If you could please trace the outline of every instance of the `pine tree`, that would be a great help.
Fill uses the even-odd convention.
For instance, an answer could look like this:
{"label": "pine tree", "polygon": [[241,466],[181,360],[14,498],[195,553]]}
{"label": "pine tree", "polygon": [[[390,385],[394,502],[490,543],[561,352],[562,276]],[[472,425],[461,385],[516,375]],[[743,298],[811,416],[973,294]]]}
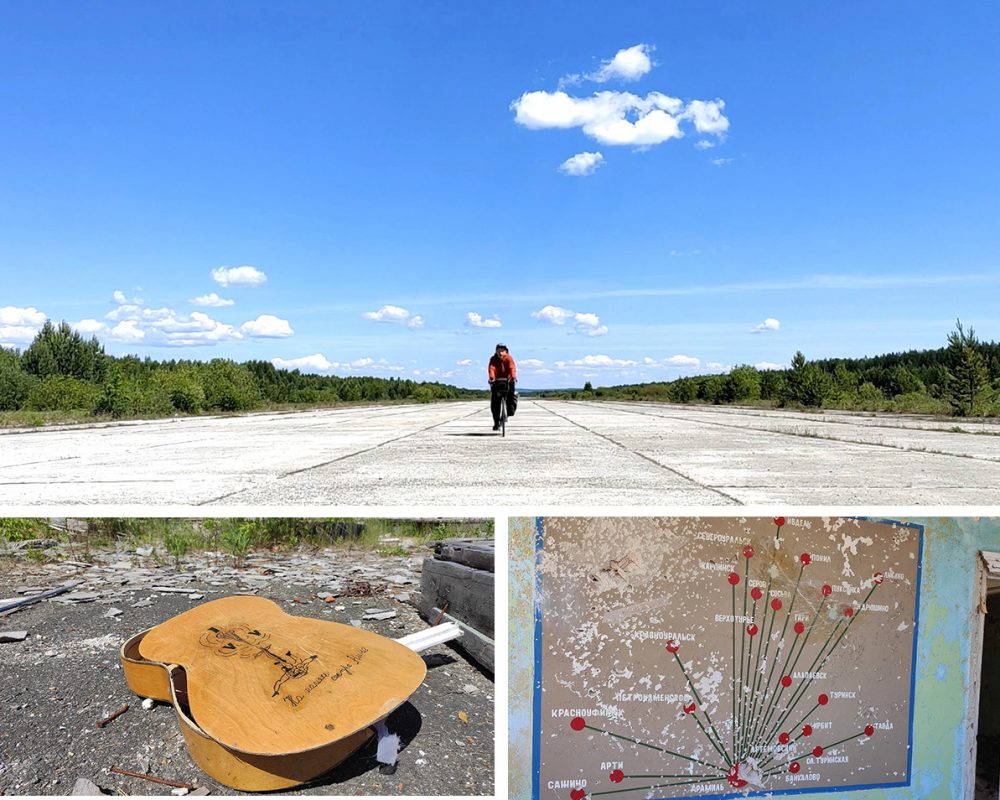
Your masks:
{"label": "pine tree", "polygon": [[951,332],[948,337],[949,374],[948,385],[949,400],[957,416],[973,415],[986,392],[989,383],[986,362],[979,350],[980,345],[975,336],[974,329],[970,327],[967,333],[964,329],[961,322],[956,320],[956,330]]}

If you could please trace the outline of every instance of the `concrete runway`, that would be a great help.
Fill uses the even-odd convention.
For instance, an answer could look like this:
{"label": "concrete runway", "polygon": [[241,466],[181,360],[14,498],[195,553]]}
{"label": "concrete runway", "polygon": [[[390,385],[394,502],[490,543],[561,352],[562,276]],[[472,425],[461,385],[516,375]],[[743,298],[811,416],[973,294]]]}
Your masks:
{"label": "concrete runway", "polygon": [[0,503],[5,505],[76,504],[231,506],[341,505],[410,508],[417,506],[522,506],[816,504],[849,505],[987,505],[1000,503],[1000,422],[941,421],[895,415],[820,414],[710,407],[524,399],[504,439],[494,434],[485,402],[462,402],[87,425],[0,433]]}

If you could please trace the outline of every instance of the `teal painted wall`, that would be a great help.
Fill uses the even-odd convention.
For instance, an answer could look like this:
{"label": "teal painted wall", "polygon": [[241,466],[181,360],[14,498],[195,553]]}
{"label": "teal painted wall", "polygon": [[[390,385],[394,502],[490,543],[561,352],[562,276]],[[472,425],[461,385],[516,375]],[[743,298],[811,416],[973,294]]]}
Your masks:
{"label": "teal painted wall", "polygon": [[[925,526],[923,574],[920,601],[913,741],[914,745],[912,786],[904,788],[822,793],[831,800],[948,800],[964,797],[964,758],[972,743],[963,723],[968,712],[978,713],[969,707],[971,632],[981,621],[974,585],[979,562],[978,553],[983,550],[1000,552],[1000,518],[897,518]],[[525,800],[531,795],[531,711],[533,676],[533,611],[535,519],[511,519],[510,524],[509,644],[509,796]]]}

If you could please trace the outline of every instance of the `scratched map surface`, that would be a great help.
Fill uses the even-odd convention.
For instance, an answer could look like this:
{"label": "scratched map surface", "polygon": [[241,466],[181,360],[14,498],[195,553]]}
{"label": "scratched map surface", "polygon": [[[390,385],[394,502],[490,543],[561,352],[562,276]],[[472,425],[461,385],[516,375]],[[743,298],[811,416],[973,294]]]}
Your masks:
{"label": "scratched map surface", "polygon": [[878,520],[779,517],[654,519],[548,518],[539,521],[539,558],[536,609],[536,681],[534,731],[535,797],[580,800],[585,797],[660,798],[749,796],[908,784],[922,529]]}

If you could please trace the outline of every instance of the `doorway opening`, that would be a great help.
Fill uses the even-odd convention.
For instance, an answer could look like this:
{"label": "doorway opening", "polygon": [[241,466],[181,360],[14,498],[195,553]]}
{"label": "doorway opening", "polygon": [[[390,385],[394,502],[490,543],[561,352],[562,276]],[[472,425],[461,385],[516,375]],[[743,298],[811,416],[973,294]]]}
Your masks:
{"label": "doorway opening", "polygon": [[975,772],[975,800],[998,800],[1000,796],[1000,553],[982,552],[981,558],[979,614],[983,615],[982,639],[979,653],[981,657]]}

